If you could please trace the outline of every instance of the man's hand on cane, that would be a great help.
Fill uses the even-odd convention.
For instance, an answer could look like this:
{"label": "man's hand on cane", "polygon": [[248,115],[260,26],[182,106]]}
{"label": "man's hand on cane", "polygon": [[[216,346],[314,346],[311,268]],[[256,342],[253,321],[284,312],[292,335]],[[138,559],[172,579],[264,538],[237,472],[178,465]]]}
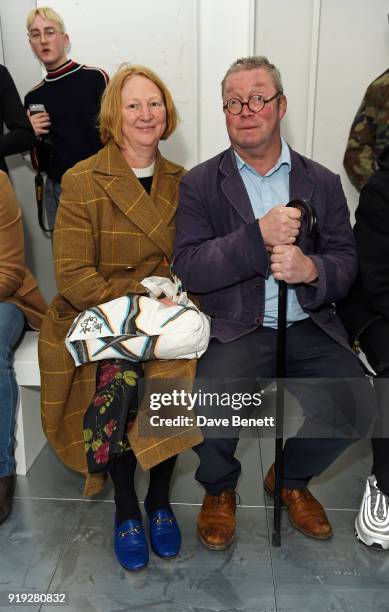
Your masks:
{"label": "man's hand on cane", "polygon": [[313,282],[317,279],[318,275],[316,264],[310,257],[305,255],[298,246],[290,244],[291,245],[278,245],[274,246],[270,257],[271,263],[271,272],[276,280],[283,280],[289,283],[304,283],[308,284]]}
{"label": "man's hand on cane", "polygon": [[270,252],[275,245],[288,244],[292,244],[295,242],[300,230],[301,224],[301,211],[297,208],[287,207],[281,203],[273,208],[268,212],[258,221],[264,243],[267,248]]}

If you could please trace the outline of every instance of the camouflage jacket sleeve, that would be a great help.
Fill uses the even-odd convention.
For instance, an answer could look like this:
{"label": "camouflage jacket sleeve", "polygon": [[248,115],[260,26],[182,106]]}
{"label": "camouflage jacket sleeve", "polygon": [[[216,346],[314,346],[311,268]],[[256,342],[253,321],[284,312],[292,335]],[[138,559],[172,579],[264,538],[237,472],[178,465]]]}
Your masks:
{"label": "camouflage jacket sleeve", "polygon": [[350,132],[344,159],[344,166],[350,180],[359,192],[376,168],[376,160],[378,155],[389,143],[389,69],[370,84],[354,119]]}

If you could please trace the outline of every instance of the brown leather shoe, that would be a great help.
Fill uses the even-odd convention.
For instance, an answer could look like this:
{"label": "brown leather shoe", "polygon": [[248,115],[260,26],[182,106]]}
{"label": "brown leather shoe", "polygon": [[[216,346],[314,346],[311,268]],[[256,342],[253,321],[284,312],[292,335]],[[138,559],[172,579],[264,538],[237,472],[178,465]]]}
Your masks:
{"label": "brown leather shoe", "polygon": [[[289,520],[294,527],[305,535],[317,539],[328,539],[332,537],[332,529],[323,507],[317,499],[312,495],[308,489],[290,489],[283,487],[281,496],[282,500],[288,511]],[[264,485],[265,491],[274,498],[275,484],[275,470],[273,464],[270,468],[265,478]]]}
{"label": "brown leather shoe", "polygon": [[199,539],[206,548],[213,550],[224,550],[228,548],[234,540],[236,523],[235,515],[236,507],[236,494],[234,490],[226,490],[215,496],[206,493],[203,502],[201,510],[198,516],[197,525],[197,531]]}
{"label": "brown leather shoe", "polygon": [[0,524],[4,522],[9,515],[12,509],[12,502],[15,488],[16,478],[16,474],[12,474],[5,477],[0,477]]}

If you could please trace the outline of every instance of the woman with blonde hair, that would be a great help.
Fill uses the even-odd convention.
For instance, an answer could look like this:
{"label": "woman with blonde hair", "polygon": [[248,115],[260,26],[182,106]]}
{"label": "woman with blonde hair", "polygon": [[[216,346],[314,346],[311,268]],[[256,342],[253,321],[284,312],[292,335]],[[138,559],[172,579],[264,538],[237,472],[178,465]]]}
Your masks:
{"label": "woman with blonde hair", "polygon": [[127,294],[147,294],[140,282],[146,275],[168,276],[175,231],[174,219],[178,200],[178,183],[185,169],[163,158],[158,149],[159,141],[170,137],[177,124],[177,113],[169,90],[159,77],[147,67],[124,65],[114,75],[103,96],[100,115],[100,133],[104,147],[100,152],[75,166],[64,175],[61,198],[54,237],[54,258],[59,294],[54,300],[44,321],[40,342],[40,361],[42,376],[42,418],[47,437],[63,462],[87,476],[85,494],[89,495],[101,490],[104,473],[109,472],[113,483],[116,508],[115,527],[115,551],[119,562],[129,571],[142,569],[148,563],[148,548],[134,485],[134,472],[138,460],[144,469],[150,468],[150,482],[145,504],[149,520],[151,547],[159,557],[170,558],[178,554],[181,541],[180,532],[169,502],[169,485],[177,453],[199,442],[201,437],[197,430],[190,435],[177,428],[166,438],[142,438],[138,433],[141,414],[137,414],[137,383],[139,378],[194,379],[195,360],[137,363],[116,359],[87,364],[76,369],[63,343],[74,317],[81,311]]}

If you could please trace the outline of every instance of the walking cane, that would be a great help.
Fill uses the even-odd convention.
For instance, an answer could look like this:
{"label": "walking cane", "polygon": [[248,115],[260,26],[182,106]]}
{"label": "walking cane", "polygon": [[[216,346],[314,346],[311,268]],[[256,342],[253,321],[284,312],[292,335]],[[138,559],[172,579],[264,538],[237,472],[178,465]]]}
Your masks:
{"label": "walking cane", "polygon": [[[281,516],[282,502],[281,498],[283,467],[283,432],[284,410],[284,389],[285,367],[286,331],[287,323],[286,319],[287,307],[287,282],[279,280],[278,299],[277,353],[277,382],[276,405],[276,431],[275,454],[275,482],[274,505],[274,518],[272,540],[273,547],[279,547],[281,543]],[[317,230],[317,220],[315,212],[311,205],[307,200],[299,199],[293,199],[286,205],[301,210],[301,228],[304,223],[304,231],[306,236],[311,236]]]}

